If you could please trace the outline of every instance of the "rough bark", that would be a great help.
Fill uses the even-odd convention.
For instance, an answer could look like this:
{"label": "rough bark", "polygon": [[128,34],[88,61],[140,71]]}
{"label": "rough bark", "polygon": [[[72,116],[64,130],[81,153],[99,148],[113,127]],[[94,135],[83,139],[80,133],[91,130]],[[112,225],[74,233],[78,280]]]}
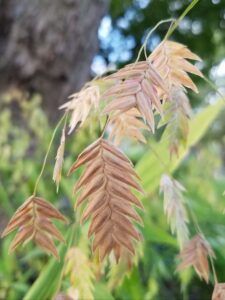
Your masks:
{"label": "rough bark", "polygon": [[17,85],[31,92],[39,92],[43,97],[43,104],[52,117],[56,116],[57,108],[71,92],[78,90],[90,76],[90,64],[98,48],[97,32],[101,19],[106,12],[109,0],[9,0],[0,0],[0,92],[12,85]]}

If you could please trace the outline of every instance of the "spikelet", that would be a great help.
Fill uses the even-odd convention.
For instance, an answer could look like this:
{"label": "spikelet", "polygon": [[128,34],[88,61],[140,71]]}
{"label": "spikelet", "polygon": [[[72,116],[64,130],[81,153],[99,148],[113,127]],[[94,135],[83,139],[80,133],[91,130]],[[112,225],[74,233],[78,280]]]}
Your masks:
{"label": "spikelet", "polygon": [[202,235],[198,234],[199,235],[194,236],[186,245],[179,255],[181,262],[176,270],[180,271],[188,267],[193,266],[196,272],[201,279],[203,278],[208,284],[209,278],[209,271],[208,256],[215,257],[215,255],[212,249],[209,244],[206,240]]}
{"label": "spikelet", "polygon": [[192,52],[185,46],[179,43],[170,41],[163,41],[151,54],[149,57],[149,60],[157,70],[162,77],[167,83],[170,91],[173,86],[181,88],[185,87],[191,89],[197,93],[198,91],[196,86],[187,73],[191,73],[201,77],[203,77],[203,75],[196,66],[192,65],[187,59],[201,61],[201,60],[197,55]]}
{"label": "spikelet", "polygon": [[64,158],[65,142],[65,128],[63,128],[61,137],[60,144],[57,151],[56,160],[53,173],[53,180],[56,184],[57,188],[58,191],[59,184],[61,180],[61,175],[63,163]]}
{"label": "spikelet", "polygon": [[160,184],[160,189],[164,194],[164,211],[166,215],[171,228],[172,233],[177,235],[178,242],[181,250],[189,238],[189,231],[187,226],[188,220],[187,212],[183,202],[183,198],[182,193],[185,189],[179,182],[169,177],[168,175],[164,174],[161,179]]}
{"label": "spikelet", "polygon": [[132,206],[132,204],[142,208],[140,201],[129,189],[133,188],[143,193],[141,186],[137,182],[137,176],[129,159],[118,149],[112,144],[105,140],[100,138],[84,150],[79,156],[77,160],[72,166],[70,170],[70,174],[82,165],[85,165],[85,170],[76,185],[75,190],[83,189],[77,200],[77,206],[87,200],[89,201],[81,219],[82,222],[91,217],[91,224],[89,230],[89,237],[94,235],[93,246],[93,251],[99,253],[100,260],[103,260],[106,255],[113,251],[118,262],[123,248],[127,249],[133,254],[135,253],[133,240],[140,240],[140,234],[132,224],[131,219],[141,223],[141,219]]}
{"label": "spikelet", "polygon": [[94,298],[93,294],[94,288],[93,279],[94,281],[94,274],[92,270],[91,265],[88,259],[84,253],[77,247],[72,247],[68,252],[66,258],[65,275],[70,275],[70,287],[68,291],[68,295],[73,299],[84,299],[93,300]]}
{"label": "spikelet", "polygon": [[178,158],[179,154],[179,149],[180,145],[186,145],[189,131],[189,119],[191,115],[191,109],[188,98],[185,93],[182,89],[173,87],[171,91],[171,96],[170,100],[165,103],[164,118],[160,124],[161,126],[167,124],[164,138],[168,139],[168,143],[170,155],[171,159],[175,154]]}
{"label": "spikelet", "polygon": [[2,234],[2,238],[18,228],[17,233],[10,245],[10,252],[14,251],[18,246],[23,245],[27,243],[32,240],[40,247],[45,251],[52,254],[58,259],[59,259],[58,253],[53,241],[54,238],[62,242],[65,242],[63,237],[56,227],[52,223],[51,219],[56,219],[61,221],[66,222],[65,218],[55,207],[45,200],[41,198],[32,196],[27,199],[23,205],[19,207],[13,216]]}
{"label": "spikelet", "polygon": [[153,133],[155,131],[154,110],[162,114],[162,109],[159,95],[158,94],[158,89],[162,90],[167,94],[167,86],[163,81],[161,77],[155,69],[149,62],[145,61],[141,61],[136,63],[128,65],[123,68],[115,73],[106,78],[115,81],[115,84],[111,87],[104,93],[104,97],[112,98],[112,101],[105,107],[104,112],[109,113],[116,111],[125,112],[132,108],[136,108],[140,113],[145,120]]}
{"label": "spikelet", "polygon": [[69,97],[71,100],[67,102],[60,107],[60,109],[65,109],[71,111],[71,117],[69,126],[70,128],[68,135],[69,134],[75,129],[79,126],[82,126],[90,113],[92,109],[93,109],[97,110],[98,108],[100,97],[99,87],[96,85],[86,85],[80,92],[73,94]]}
{"label": "spikelet", "polygon": [[110,120],[108,126],[111,130],[109,136],[109,140],[113,141],[115,145],[119,145],[123,139],[124,137],[129,138],[146,144],[146,140],[141,130],[149,130],[149,127],[144,124],[140,118],[141,118],[141,116],[139,112],[136,108],[133,108],[123,113],[116,114],[110,118]]}
{"label": "spikelet", "polygon": [[224,300],[225,298],[225,283],[216,283],[214,289],[212,297],[212,300]]}

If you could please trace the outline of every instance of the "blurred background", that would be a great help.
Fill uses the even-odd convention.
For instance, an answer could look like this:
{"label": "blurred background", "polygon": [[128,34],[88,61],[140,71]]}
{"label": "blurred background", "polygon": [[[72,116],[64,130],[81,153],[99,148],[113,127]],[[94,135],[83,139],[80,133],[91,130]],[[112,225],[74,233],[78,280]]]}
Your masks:
{"label": "blurred background", "polygon": [[[160,20],[179,17],[191,1],[171,0],[57,0],[53,1],[25,0],[0,0],[0,233],[16,209],[32,193],[35,181],[40,171],[42,163],[54,126],[61,113],[58,108],[72,92],[78,91],[85,82],[96,76],[115,69],[135,60],[146,35]],[[146,209],[143,233],[145,240],[140,251],[138,262],[129,273],[122,265],[116,268],[107,266],[94,291],[94,299],[149,300],[179,299],[194,300],[211,300],[212,285],[201,282],[191,270],[179,276],[175,271],[176,261],[175,257],[178,252],[177,240],[171,234],[163,212],[162,197],[154,180],[154,173],[158,166],[156,160],[148,145],[140,146],[124,143],[123,149],[139,167],[143,181],[147,184],[148,196],[144,201]],[[188,153],[173,175],[186,187],[185,198],[198,217],[199,223],[217,255],[215,263],[220,282],[225,280],[225,216],[221,213],[225,207],[225,199],[223,195],[225,188],[225,113],[221,112],[204,131],[202,139],[194,146],[187,148]],[[224,92],[225,78],[225,0],[201,0],[182,21],[179,27],[173,34],[172,39],[185,44],[203,60],[198,65],[202,72]],[[13,300],[23,299],[50,259],[39,250],[30,245],[9,256],[7,252],[11,237],[0,241],[0,299]],[[51,153],[43,179],[40,184],[39,193],[58,207],[72,220],[74,219],[72,189],[74,178],[66,178],[66,172],[81,150],[98,136],[98,131],[92,119],[91,130],[89,124],[77,134],[69,137],[67,146],[63,180],[58,194],[52,181],[52,173],[59,136],[57,137]],[[194,77],[200,91],[199,95],[189,93],[194,113],[201,112],[205,107],[215,102],[218,96],[206,82]],[[147,44],[149,53],[158,45],[168,30],[168,24],[162,24],[152,35]],[[143,160],[142,155],[147,152],[144,161],[151,165],[148,170],[142,170]],[[80,248],[84,247],[89,258],[87,242],[82,240]],[[160,137],[157,135],[150,140],[151,145]],[[66,290],[69,283],[65,280],[62,289]],[[84,227],[79,236],[86,236]],[[38,300],[35,298],[25,298],[29,300]],[[50,296],[41,299],[48,300]]]}

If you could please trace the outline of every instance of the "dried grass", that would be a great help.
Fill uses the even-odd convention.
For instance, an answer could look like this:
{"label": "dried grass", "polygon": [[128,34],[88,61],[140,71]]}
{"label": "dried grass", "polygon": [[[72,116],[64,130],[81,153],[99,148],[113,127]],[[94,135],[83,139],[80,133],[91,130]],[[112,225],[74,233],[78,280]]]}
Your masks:
{"label": "dried grass", "polygon": [[92,109],[93,109],[97,110],[99,105],[100,96],[99,87],[96,85],[88,85],[86,84],[83,89],[79,92],[73,94],[69,97],[71,100],[67,102],[60,107],[60,109],[65,109],[69,111],[71,111],[71,116],[70,123],[69,125],[70,129],[68,133],[69,134],[75,129],[79,126],[82,126],[85,121],[90,113]]}
{"label": "dried grass", "polygon": [[18,246],[27,244],[31,239],[41,248],[46,252],[50,253],[59,259],[58,253],[53,241],[55,239],[60,241],[65,242],[64,238],[52,222],[51,219],[56,219],[61,221],[66,222],[65,218],[55,207],[45,200],[41,198],[32,196],[27,199],[21,207],[20,206],[9,222],[7,226],[2,234],[2,238],[17,229],[17,233],[12,242],[11,243],[9,251],[11,252],[15,250]]}
{"label": "dried grass", "polygon": [[181,145],[186,146],[189,130],[189,118],[191,115],[191,109],[190,105],[189,100],[186,94],[182,89],[173,87],[171,91],[171,101],[167,101],[165,104],[164,117],[163,122],[161,122],[161,126],[167,124],[167,128],[165,138],[168,139],[168,143],[170,155],[171,159],[174,155],[179,157],[179,149]]}
{"label": "dried grass", "polygon": [[138,176],[135,172],[131,163],[127,157],[118,149],[112,144],[105,140],[100,138],[83,151],[79,156],[77,160],[72,166],[70,170],[70,174],[83,165],[85,165],[85,170],[77,183],[75,187],[75,191],[82,190],[75,204],[78,206],[88,199],[88,204],[82,216],[81,221],[85,221],[91,217],[91,223],[88,235],[90,236],[94,235],[93,246],[93,251],[98,251],[100,259],[101,260],[112,251],[113,251],[118,262],[123,248],[127,249],[133,254],[135,253],[133,240],[140,241],[140,234],[135,228],[131,221],[132,219],[137,222],[142,223],[141,219],[132,206],[133,204],[141,208],[143,207],[137,197],[131,191],[131,187],[142,193],[143,191],[137,181]]}
{"label": "dried grass", "polygon": [[65,137],[65,128],[63,128],[61,137],[60,144],[57,151],[56,160],[53,173],[53,180],[56,184],[57,188],[58,191],[59,184],[61,180],[61,175],[63,163],[64,158],[65,142],[66,138]]}
{"label": "dried grass", "polygon": [[[150,61],[159,73],[164,80],[166,81],[170,91],[173,86],[183,89],[184,87],[191,89],[197,93],[198,90],[192,79],[189,77],[188,73],[191,73],[201,77],[203,77],[203,75],[196,66],[192,65],[188,60],[192,60],[201,61],[199,57],[188,49],[185,45],[176,42],[170,41],[163,41],[151,54],[149,57]],[[163,97],[165,98],[168,96],[166,95]]]}
{"label": "dried grass", "polygon": [[115,145],[119,145],[124,138],[126,137],[130,139],[144,143],[146,143],[146,140],[142,132],[144,130],[149,130],[149,127],[145,125],[141,119],[141,116],[139,112],[136,108],[133,108],[123,113],[120,113],[116,114],[110,118],[109,124],[108,126],[110,130],[109,138]]}
{"label": "dried grass", "polygon": [[166,215],[171,228],[172,234],[176,233],[179,245],[180,245],[181,250],[185,244],[189,239],[189,231],[187,225],[189,221],[186,209],[184,205],[183,195],[182,194],[186,189],[177,181],[164,174],[161,179],[160,186],[161,191],[164,193],[164,211]]}
{"label": "dried grass", "polygon": [[145,61],[141,61],[136,63],[128,65],[123,68],[117,72],[107,77],[107,80],[112,80],[115,82],[114,85],[105,92],[104,96],[109,98],[113,100],[105,107],[104,112],[108,114],[116,111],[125,112],[133,108],[137,108],[142,117],[147,123],[153,133],[155,132],[154,110],[162,114],[162,110],[160,98],[158,93],[158,89],[162,90],[167,94],[167,87],[163,80],[156,70],[149,62]]}
{"label": "dried grass", "polygon": [[180,271],[187,268],[188,267],[193,266],[196,272],[200,278],[203,278],[208,284],[209,278],[209,274],[210,270],[209,269],[208,256],[215,257],[215,255],[212,249],[209,244],[206,240],[202,235],[199,234],[195,236],[189,241],[181,252],[179,256],[181,260],[181,262],[176,270]]}

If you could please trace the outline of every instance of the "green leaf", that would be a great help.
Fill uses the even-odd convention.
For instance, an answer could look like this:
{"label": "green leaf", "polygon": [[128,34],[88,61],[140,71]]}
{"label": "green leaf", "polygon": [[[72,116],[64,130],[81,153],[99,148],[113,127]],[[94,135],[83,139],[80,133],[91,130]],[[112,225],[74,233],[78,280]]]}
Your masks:
{"label": "green leaf", "polygon": [[52,299],[56,292],[61,279],[64,265],[65,258],[68,248],[70,247],[71,241],[74,235],[74,231],[76,230],[76,226],[75,226],[69,230],[67,237],[67,245],[61,244],[59,248],[60,262],[56,261],[57,260],[53,257],[51,258],[49,262],[43,270],[40,275],[31,287],[26,295],[25,294],[24,300],[47,300]]}
{"label": "green leaf", "polygon": [[26,295],[25,294],[24,300],[45,300],[50,299],[54,295],[54,291],[61,274],[64,262],[67,247],[65,245],[61,245],[59,250],[60,256],[60,262],[56,262],[55,258],[51,258],[49,262],[45,268],[43,270],[38,278],[31,287]]}
{"label": "green leaf", "polygon": [[164,172],[171,173],[177,168],[188,153],[191,147],[196,144],[207,131],[219,114],[225,107],[223,100],[219,100],[216,104],[208,106],[200,112],[190,120],[188,142],[187,140],[186,146],[181,145],[179,149],[179,158],[174,157],[171,161],[170,156],[168,149],[168,139],[165,138],[167,135],[166,129],[160,142],[156,144],[154,141],[150,146],[152,148],[141,158],[136,167],[137,172],[142,179],[142,184],[146,192],[151,193],[158,187],[160,179]]}
{"label": "green leaf", "polygon": [[[115,294],[116,299],[136,300],[143,299],[144,299],[144,287],[142,283],[142,278],[141,274],[138,269],[138,268],[133,266],[131,274],[125,278],[122,286],[119,286],[119,287]],[[96,300],[98,300],[97,297]]]}
{"label": "green leaf", "polygon": [[154,242],[164,244],[177,248],[177,243],[176,238],[175,238],[168,233],[163,229],[158,226],[159,225],[154,225],[149,218],[145,218],[145,228],[144,232],[146,241]]}

